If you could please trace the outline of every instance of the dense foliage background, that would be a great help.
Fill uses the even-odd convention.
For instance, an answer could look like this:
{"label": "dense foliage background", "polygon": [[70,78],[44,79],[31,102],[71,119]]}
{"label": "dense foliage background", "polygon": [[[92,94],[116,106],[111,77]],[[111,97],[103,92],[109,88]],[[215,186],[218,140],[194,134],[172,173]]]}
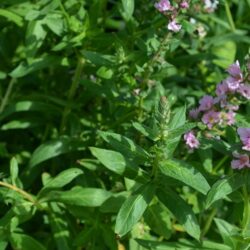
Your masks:
{"label": "dense foliage background", "polygon": [[[225,69],[237,59],[243,64],[248,60],[249,42],[250,0],[222,0],[214,12],[208,13],[204,10],[202,1],[192,1],[192,8],[183,11],[180,17],[182,28],[180,32],[174,33],[166,28],[167,20],[154,6],[154,1],[138,0],[1,0],[0,7],[0,156],[1,160],[0,217],[0,249],[57,249],[61,250],[76,249],[120,249],[142,250],[147,249],[209,249],[214,250],[249,249],[250,235],[250,207],[248,203],[248,170],[233,171],[230,166],[233,151],[228,144],[237,142],[235,131],[229,126],[225,141],[206,141],[199,150],[190,153],[184,144],[181,135],[196,125],[186,121],[186,111],[196,105],[197,100],[207,93],[214,93],[216,84],[226,77]],[[237,122],[249,127],[250,105],[246,102],[241,109]]]}

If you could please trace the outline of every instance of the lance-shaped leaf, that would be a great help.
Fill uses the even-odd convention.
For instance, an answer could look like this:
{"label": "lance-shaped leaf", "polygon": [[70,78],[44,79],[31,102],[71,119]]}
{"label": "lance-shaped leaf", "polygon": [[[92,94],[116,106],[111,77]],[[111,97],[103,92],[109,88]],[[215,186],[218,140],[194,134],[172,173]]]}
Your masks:
{"label": "lance-shaped leaf", "polygon": [[206,203],[206,208],[210,207],[215,201],[225,198],[226,196],[235,191],[239,188],[245,184],[245,176],[244,176],[240,174],[235,174],[233,175],[217,181],[211,188],[207,196]]}
{"label": "lance-shaped leaf", "polygon": [[152,241],[148,240],[136,239],[137,243],[147,249],[152,250],[216,250],[232,250],[232,248],[224,244],[217,243],[215,242],[203,240],[203,244],[195,243],[197,242],[192,242],[185,240],[180,241],[182,242],[166,242]]}
{"label": "lance-shaped leaf", "polygon": [[55,177],[53,178],[49,181],[46,184],[41,190],[39,193],[39,197],[40,197],[47,191],[53,189],[61,188],[69,183],[78,176],[84,172],[80,169],[76,168],[71,168],[63,171]]}
{"label": "lance-shaped leaf", "polygon": [[135,224],[139,221],[152,199],[153,198],[155,189],[153,184],[149,183],[148,183],[142,186],[141,186],[141,187],[124,202],[117,216],[115,228],[115,232],[121,237],[123,236],[131,230]]}
{"label": "lance-shaped leaf", "polygon": [[160,171],[165,175],[171,177],[180,181],[200,192],[203,194],[207,194],[208,190],[210,189],[210,187],[204,176],[196,169],[187,163],[179,160],[167,160],[160,163]]}
{"label": "lance-shaped leaf", "polygon": [[51,191],[46,194],[39,202],[55,201],[70,205],[82,206],[91,207],[96,207],[101,206],[103,202],[107,200],[111,195],[111,193],[105,190],[96,188],[86,188],[78,186],[75,187],[68,191]]}
{"label": "lance-shaped leaf", "polygon": [[115,150],[119,150],[123,155],[127,156],[127,157],[137,161],[140,163],[142,163],[146,160],[148,159],[149,155],[146,151],[135,143],[130,139],[126,137],[119,134],[108,132],[99,131],[99,133],[104,140],[112,146]]}
{"label": "lance-shaped leaf", "polygon": [[10,242],[13,249],[29,249],[44,250],[46,249],[42,244],[30,236],[24,234],[12,233],[11,232],[10,238]]}
{"label": "lance-shaped leaf", "polygon": [[176,193],[169,189],[165,189],[163,190],[159,189],[158,191],[157,189],[157,195],[159,199],[171,212],[176,218],[180,224],[184,227],[187,233],[196,239],[199,240],[200,236],[200,229],[199,224],[196,218],[194,213],[189,205]]}
{"label": "lance-shaped leaf", "polygon": [[126,176],[126,177],[134,179],[138,177],[142,177],[143,179],[147,180],[148,178],[145,172],[136,165],[136,164],[129,161],[120,153],[112,150],[101,149],[101,148],[90,147],[91,153],[107,168],[111,171],[116,173],[117,174]]}

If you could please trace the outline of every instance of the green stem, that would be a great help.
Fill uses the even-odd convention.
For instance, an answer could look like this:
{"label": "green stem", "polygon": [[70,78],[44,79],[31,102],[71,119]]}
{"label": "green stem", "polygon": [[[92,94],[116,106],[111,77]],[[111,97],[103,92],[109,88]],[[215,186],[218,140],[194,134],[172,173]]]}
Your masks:
{"label": "green stem", "polygon": [[201,234],[201,239],[204,237],[209,230],[211,226],[213,219],[216,214],[217,210],[215,207],[210,214],[207,220],[206,219],[206,223]]}
{"label": "green stem", "polygon": [[84,64],[84,59],[80,58],[79,57],[77,67],[75,73],[71,86],[68,93],[67,99],[68,101],[65,108],[63,112],[61,124],[60,128],[60,132],[63,132],[66,123],[67,117],[71,110],[71,102],[75,95],[77,88],[78,88],[81,76]]}
{"label": "green stem", "polygon": [[225,9],[228,20],[231,27],[232,32],[234,32],[236,28],[234,22],[231,12],[229,5],[227,1],[228,0],[225,0]]}
{"label": "green stem", "polygon": [[230,156],[224,156],[218,163],[214,168],[214,171],[212,172],[217,173],[217,171],[226,161],[229,157]]}
{"label": "green stem", "polygon": [[59,5],[61,10],[67,21],[67,23],[70,30],[70,17],[66,11],[63,4],[62,4],[61,0],[59,0]]}
{"label": "green stem", "polygon": [[39,204],[35,198],[33,198],[33,196],[25,191],[19,188],[18,187],[5,182],[0,181],[0,186],[2,186],[14,191],[18,193],[23,196],[23,198],[29,201],[30,202],[40,210],[47,210],[44,207]]}
{"label": "green stem", "polygon": [[244,206],[244,210],[242,222],[242,232],[243,236],[244,234],[248,229],[250,222],[250,209],[249,198],[248,194],[247,187],[245,184],[242,189]]}
{"label": "green stem", "polygon": [[10,94],[11,94],[14,84],[16,80],[15,78],[12,78],[9,84],[6,92],[3,98],[0,108],[0,113],[3,112],[4,109],[8,102]]}

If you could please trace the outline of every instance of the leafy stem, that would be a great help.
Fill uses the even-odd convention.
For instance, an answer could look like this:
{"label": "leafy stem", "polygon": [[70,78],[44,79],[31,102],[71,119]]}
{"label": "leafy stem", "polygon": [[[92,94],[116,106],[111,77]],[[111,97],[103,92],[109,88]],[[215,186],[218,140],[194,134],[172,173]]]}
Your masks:
{"label": "leafy stem", "polygon": [[37,201],[32,195],[25,191],[19,188],[18,187],[5,182],[0,181],[0,186],[2,186],[12,190],[18,193],[23,196],[26,200],[30,201],[32,204],[38,208],[43,210],[43,206],[42,208],[39,203]]}
{"label": "leafy stem", "polygon": [[16,80],[15,78],[12,78],[9,84],[6,92],[1,103],[0,109],[0,113],[3,112],[4,109],[8,102],[9,97],[11,93]]}

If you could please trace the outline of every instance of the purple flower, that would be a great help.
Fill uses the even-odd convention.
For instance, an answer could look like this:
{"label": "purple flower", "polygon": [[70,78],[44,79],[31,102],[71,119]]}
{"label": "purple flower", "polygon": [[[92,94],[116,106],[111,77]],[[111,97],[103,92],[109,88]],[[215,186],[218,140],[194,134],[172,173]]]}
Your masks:
{"label": "purple flower", "polygon": [[228,110],[231,111],[237,111],[239,108],[239,106],[237,105],[228,104],[224,107]]}
{"label": "purple flower", "polygon": [[191,131],[187,132],[184,136],[184,139],[186,143],[187,146],[191,149],[198,148],[200,144],[193,131]]}
{"label": "purple flower", "polygon": [[217,96],[221,96],[227,94],[229,90],[227,83],[223,82],[219,84],[218,84],[216,88],[216,94]]}
{"label": "purple flower", "polygon": [[227,113],[227,119],[226,122],[228,126],[229,124],[229,126],[234,124],[235,123],[235,119],[236,113],[231,111]]}
{"label": "purple flower", "polygon": [[212,110],[207,112],[203,115],[202,120],[202,122],[207,125],[207,126],[210,130],[213,126],[215,124],[219,122],[220,122],[220,113],[218,112],[214,112],[216,111]]}
{"label": "purple flower", "polygon": [[231,167],[234,169],[241,169],[245,167],[250,167],[249,160],[249,159],[248,155],[244,154],[243,155],[239,154],[236,152],[234,152],[233,155],[235,158],[239,158],[236,160],[236,159],[231,162]]}
{"label": "purple flower", "polygon": [[170,0],[160,0],[160,2],[156,3],[154,4],[156,5],[154,5],[156,9],[157,9],[161,12],[163,12],[167,11],[172,10],[172,7],[169,1]]}
{"label": "purple flower", "polygon": [[240,139],[243,144],[242,150],[243,149],[247,151],[250,151],[250,128],[238,128],[237,131],[240,137]]}
{"label": "purple flower", "polygon": [[250,100],[250,85],[248,84],[241,84],[239,87],[238,92],[244,97],[249,100]]}
{"label": "purple flower", "polygon": [[213,107],[214,101],[214,100],[212,96],[207,95],[205,96],[201,99],[200,98],[199,105],[200,103],[199,110],[201,111],[205,111],[211,109],[212,105]]}
{"label": "purple flower", "polygon": [[243,78],[242,73],[240,67],[239,61],[237,60],[234,64],[230,65],[228,69],[227,70],[227,71],[232,77],[237,79],[241,79]]}
{"label": "purple flower", "polygon": [[189,8],[189,3],[185,0],[184,0],[180,3],[180,7],[183,9],[185,9]]}
{"label": "purple flower", "polygon": [[229,90],[233,92],[237,90],[239,88],[241,80],[240,82],[239,79],[235,78],[230,76],[231,77],[226,78],[223,82],[226,84],[227,84]]}
{"label": "purple flower", "polygon": [[192,119],[196,120],[198,117],[200,110],[196,108],[189,111],[189,117]]}
{"label": "purple flower", "polygon": [[174,32],[179,32],[182,26],[180,24],[176,23],[176,20],[173,20],[167,24],[169,25],[167,26],[168,30],[170,30]]}
{"label": "purple flower", "polygon": [[229,89],[232,91],[233,91],[237,90],[240,86],[240,84],[243,80],[243,75],[241,71],[239,62],[237,60],[236,63],[232,64],[227,70],[227,71],[230,75],[226,80],[225,78],[225,83],[227,84]]}
{"label": "purple flower", "polygon": [[212,12],[216,9],[219,2],[218,0],[204,0],[204,5],[205,5],[204,7],[207,12]]}

